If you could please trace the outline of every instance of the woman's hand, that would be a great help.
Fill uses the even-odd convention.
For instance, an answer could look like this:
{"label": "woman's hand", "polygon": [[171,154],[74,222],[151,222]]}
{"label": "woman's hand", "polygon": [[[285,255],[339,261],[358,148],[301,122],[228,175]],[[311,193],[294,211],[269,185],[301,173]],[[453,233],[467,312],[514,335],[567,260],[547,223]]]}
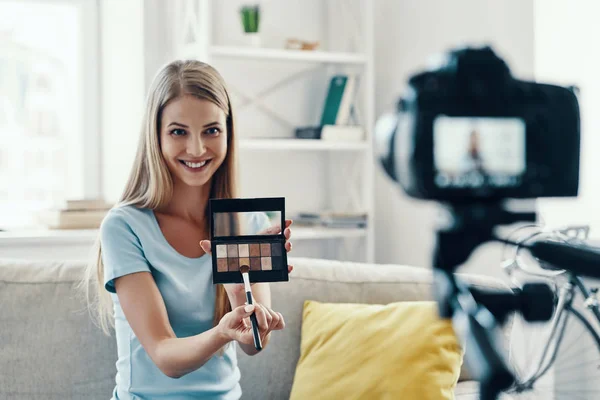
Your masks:
{"label": "woman's hand", "polygon": [[[225,284],[223,285],[229,296],[230,300],[238,297],[245,294],[244,285],[242,284]],[[291,231],[290,227],[294,221],[291,220],[285,220],[285,224],[284,235],[286,239],[285,246],[286,252],[290,252],[292,248],[292,243],[289,241],[291,237]],[[203,240],[199,242],[201,247],[207,254],[211,254],[211,242],[208,240]],[[259,234],[275,234],[281,231],[279,225],[274,226],[270,227],[265,230],[258,233]],[[294,267],[288,264],[288,273],[291,273]]]}
{"label": "woman's hand", "polygon": [[235,340],[242,344],[250,345],[254,345],[253,331],[249,317],[254,312],[256,315],[261,341],[264,343],[271,331],[284,329],[285,325],[283,315],[257,303],[252,305],[243,305],[236,308],[223,316],[217,327],[219,333],[228,340]]}

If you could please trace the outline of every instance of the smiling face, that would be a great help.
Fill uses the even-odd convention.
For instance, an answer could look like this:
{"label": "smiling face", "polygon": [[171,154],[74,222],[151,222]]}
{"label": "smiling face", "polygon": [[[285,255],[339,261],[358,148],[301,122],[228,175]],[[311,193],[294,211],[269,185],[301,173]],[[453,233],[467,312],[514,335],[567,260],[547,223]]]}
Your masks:
{"label": "smiling face", "polygon": [[184,95],[169,102],[163,109],[160,130],[161,152],[172,175],[174,184],[184,184],[190,186],[202,186],[209,182],[212,177],[224,160],[227,153],[227,131],[226,116],[222,109],[212,102],[189,95]]}

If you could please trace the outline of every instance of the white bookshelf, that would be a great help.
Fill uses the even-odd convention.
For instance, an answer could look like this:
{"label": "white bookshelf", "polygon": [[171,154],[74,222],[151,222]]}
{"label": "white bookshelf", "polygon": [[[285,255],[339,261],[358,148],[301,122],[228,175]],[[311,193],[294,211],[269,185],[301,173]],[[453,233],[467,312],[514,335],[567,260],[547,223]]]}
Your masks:
{"label": "white bookshelf", "polygon": [[240,148],[251,150],[293,150],[320,151],[354,151],[363,152],[369,149],[367,142],[349,142],[327,141],[316,139],[241,139],[239,143]]}
{"label": "white bookshelf", "polygon": [[[50,230],[41,228],[37,230],[28,229],[23,231],[0,232],[0,253],[3,258],[51,261],[55,260],[68,261],[89,261],[92,247],[98,235],[99,231],[94,229],[78,230]],[[367,233],[365,229],[331,229],[319,227],[294,226],[292,240],[296,245],[306,242],[328,240],[363,239]]]}
{"label": "white bookshelf", "polygon": [[295,62],[327,63],[338,64],[353,64],[360,65],[366,63],[366,57],[362,54],[345,53],[341,52],[313,51],[260,48],[248,48],[237,46],[212,46],[208,48],[210,57],[224,57],[244,59],[265,60],[271,60]]}
{"label": "white bookshelf", "polygon": [[[98,236],[99,232],[97,229],[78,229],[54,230],[41,228],[39,229],[29,229],[21,231],[17,230],[8,232],[0,232],[0,248],[7,248],[11,246],[39,245],[48,246],[66,246],[83,244],[91,245]],[[366,234],[366,230],[361,228],[343,229],[328,228],[316,226],[293,226],[293,241],[331,238],[335,239],[342,238],[364,237]]]}
{"label": "white bookshelf", "polygon": [[368,230],[360,228],[345,228],[341,229],[320,227],[313,227],[293,226],[293,236],[292,240],[330,239],[357,238],[365,238]]}
{"label": "white bookshelf", "polygon": [[[333,240],[330,246],[338,246],[342,249],[355,248],[358,240],[362,247],[359,261],[374,262],[374,154],[372,140],[372,130],[374,126],[374,64],[373,7],[372,0],[327,0],[268,2],[262,4],[274,18],[267,22],[261,17],[261,24],[270,26],[278,39],[257,47],[240,45],[239,40],[229,40],[236,29],[241,30],[237,13],[241,1],[223,2],[216,0],[181,0],[176,3],[174,16],[178,30],[173,45],[177,58],[195,58],[212,64],[221,72],[221,63],[239,65],[239,72],[233,69],[235,75],[254,79],[251,73],[258,68],[274,68],[279,73],[282,65],[295,69],[324,69],[329,76],[339,71],[360,74],[360,97],[354,100],[359,104],[360,122],[367,138],[360,142],[326,141],[294,138],[292,126],[308,126],[315,122],[294,120],[288,124],[276,113],[264,108],[253,110],[279,122],[282,130],[265,129],[264,137],[256,137],[246,129],[237,129],[247,133],[238,137],[242,161],[256,157],[265,161],[272,154],[281,158],[268,167],[276,175],[283,168],[296,168],[295,172],[307,170],[316,165],[328,165],[327,170],[320,173],[327,178],[314,178],[323,185],[317,190],[332,191],[332,184],[355,186],[347,190],[353,204],[358,196],[361,205],[353,207],[354,211],[366,212],[367,228],[337,228],[293,226],[293,240],[308,241],[312,239]],[[291,50],[283,48],[283,38],[294,36],[305,24],[321,24],[310,32],[322,34],[319,50]],[[313,94],[316,108],[320,106],[327,88],[323,87]],[[286,86],[300,75],[296,70],[274,87]],[[269,177],[275,190],[280,185],[293,185],[297,183]],[[296,193],[291,203],[303,196],[310,198],[319,197],[317,192]],[[358,46],[347,46],[348,41],[339,36],[346,35],[353,37]],[[353,10],[354,16],[340,25],[339,18],[349,15],[349,7]],[[285,22],[279,22],[279,14],[296,13]],[[299,95],[306,95],[306,87],[296,88]],[[301,16],[306,10],[313,13],[311,17]],[[253,101],[258,100],[247,93],[242,93]],[[249,127],[260,132],[261,125]],[[290,107],[287,97],[281,104]],[[296,96],[289,96],[292,106]],[[224,75],[231,92],[228,76]],[[328,206],[327,211],[339,210]],[[325,211],[317,209],[300,211]],[[338,211],[350,211],[346,208]]]}

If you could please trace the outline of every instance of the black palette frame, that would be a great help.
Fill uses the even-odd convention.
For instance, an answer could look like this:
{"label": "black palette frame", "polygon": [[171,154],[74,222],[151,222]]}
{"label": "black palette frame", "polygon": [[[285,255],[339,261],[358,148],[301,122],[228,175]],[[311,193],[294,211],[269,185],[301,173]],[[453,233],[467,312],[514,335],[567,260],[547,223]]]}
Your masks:
{"label": "black palette frame", "polygon": [[[285,197],[271,197],[269,198],[247,198],[225,199],[209,199],[209,209],[211,232],[211,242],[213,277],[213,284],[243,283],[242,275],[238,272],[219,272],[217,269],[217,257],[216,253],[217,245],[222,244],[251,244],[260,242],[281,243],[283,267],[278,270],[265,270],[257,271],[252,269],[249,273],[249,278],[252,283],[261,282],[270,282],[289,281],[287,253],[285,246],[286,239],[284,235],[285,225]],[[281,234],[259,235],[215,236],[215,227],[214,214],[219,213],[266,212],[272,212],[275,211],[280,212],[281,218],[280,224],[281,228]]]}

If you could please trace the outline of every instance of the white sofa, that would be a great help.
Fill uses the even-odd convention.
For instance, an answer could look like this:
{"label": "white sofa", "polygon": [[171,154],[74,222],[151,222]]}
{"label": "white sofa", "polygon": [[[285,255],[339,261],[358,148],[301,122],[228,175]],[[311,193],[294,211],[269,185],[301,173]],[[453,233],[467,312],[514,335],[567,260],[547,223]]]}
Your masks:
{"label": "white sofa", "polygon": [[[84,303],[73,286],[81,277],[83,262],[34,262],[0,259],[0,399],[28,400],[32,399],[61,400],[74,399],[105,400],[109,398],[114,385],[116,353],[114,338],[105,336],[92,324]],[[344,302],[384,304],[390,302],[432,299],[431,273],[428,269],[396,265],[374,265],[301,258],[289,258],[295,267],[290,282],[272,284],[273,307],[285,316],[287,325],[286,329],[273,335],[272,341],[264,353],[254,357],[239,355],[239,363],[242,374],[241,383],[244,399],[284,399],[289,397],[299,353],[303,300],[310,299],[326,302]],[[464,365],[456,392],[456,400],[477,399],[477,384],[469,379]],[[507,287],[500,281],[486,277],[463,275],[471,284],[503,290]]]}

